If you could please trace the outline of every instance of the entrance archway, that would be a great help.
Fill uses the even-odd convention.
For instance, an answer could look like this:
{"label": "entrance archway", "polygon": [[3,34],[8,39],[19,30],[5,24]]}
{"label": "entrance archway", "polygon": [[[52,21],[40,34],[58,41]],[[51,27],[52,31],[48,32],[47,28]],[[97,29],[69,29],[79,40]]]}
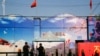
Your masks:
{"label": "entrance archway", "polygon": [[[65,39],[61,38],[38,38],[40,39],[36,38],[38,39],[34,39],[33,44],[34,42],[34,47],[37,48],[37,44],[38,46],[40,42],[41,43],[45,45],[46,46],[45,44],[49,45],[49,47],[52,46],[51,42],[52,43],[54,43],[53,45],[57,45],[55,43],[59,43],[63,43],[63,53],[60,54],[63,54],[65,56]],[[57,47],[59,46],[55,47],[54,47],[48,50],[55,49],[59,49]],[[60,44],[60,46],[61,46],[61,45]],[[61,51],[61,50],[60,49],[60,51]],[[36,52],[37,54],[37,51]],[[52,54],[51,53],[51,55],[52,55]]]}

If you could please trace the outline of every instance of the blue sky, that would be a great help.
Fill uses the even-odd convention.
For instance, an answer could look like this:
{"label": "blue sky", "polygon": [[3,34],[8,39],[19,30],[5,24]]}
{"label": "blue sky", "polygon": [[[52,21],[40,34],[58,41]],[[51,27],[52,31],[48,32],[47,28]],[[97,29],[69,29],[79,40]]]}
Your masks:
{"label": "blue sky", "polygon": [[[0,38],[6,39],[6,40],[10,41],[14,40],[12,41],[24,40],[30,42],[35,38],[40,37],[40,28],[38,25],[37,27],[38,21],[36,21],[30,18],[24,17],[20,16],[22,17],[11,16],[6,17],[0,18]],[[78,27],[76,26],[82,27],[86,27],[86,23],[85,19],[76,17],[77,16],[70,15],[71,17],[70,16],[69,18],[69,14],[63,14],[53,17],[48,18],[41,21],[41,35],[43,35],[43,33],[48,33],[45,35],[49,36],[53,35],[51,34],[55,35],[55,33],[59,33],[62,32],[67,35],[63,36],[64,38],[68,38],[67,37],[74,41],[75,41],[75,38],[76,40],[78,36],[81,36],[83,40],[84,38],[85,40],[87,39],[86,34],[86,29],[81,29],[80,31],[80,28],[74,29],[70,29],[70,27]],[[58,17],[63,15],[65,15],[65,17],[61,18]],[[65,27],[67,28],[62,28]],[[34,26],[35,25],[37,26]]]}
{"label": "blue sky", "polygon": [[[6,0],[6,15],[12,14],[16,14],[26,16],[53,16],[58,14],[67,13],[72,14],[78,16],[85,16],[90,15],[91,9],[90,11],[89,2],[91,0],[37,0],[37,7],[33,8],[30,7],[32,3],[34,0]],[[98,0],[93,0],[93,5],[92,12],[94,10],[98,3],[100,3],[100,1]],[[99,11],[100,7],[99,5],[93,13],[94,15],[99,14],[100,14],[100,9]],[[2,12],[2,7],[1,3],[2,5],[2,0],[0,0],[0,15],[4,14]]]}
{"label": "blue sky", "polygon": [[[77,16],[86,16],[90,15],[90,14],[95,8],[100,1],[98,0],[93,0],[93,6],[92,10],[90,10],[89,3],[90,0],[37,0],[37,5],[38,3],[37,7],[33,8],[30,7],[32,3],[35,0],[6,0],[6,15],[10,15],[12,14],[26,16],[55,16],[57,15],[66,13],[71,14]],[[35,29],[31,28],[33,27],[33,21],[29,19],[29,20],[27,19],[17,18],[17,20],[15,19],[16,17],[15,18],[5,19],[0,19],[0,38],[4,38],[10,41],[11,40],[18,40],[22,38],[23,39],[28,41],[33,40],[34,35],[33,35],[34,30],[36,31],[39,29]],[[53,22],[51,17],[51,19],[49,18],[45,18],[48,20],[44,20],[42,26],[50,26],[48,27],[52,26],[55,27],[64,26],[60,23],[62,23],[65,21],[65,23],[67,19],[66,18],[63,22],[61,19],[59,20],[53,18]],[[100,14],[100,7],[99,5],[93,13],[95,15]],[[0,15],[4,14],[2,12],[2,0],[0,0]],[[59,31],[59,29],[55,30],[56,29],[48,29],[44,30],[44,29],[41,31],[55,31],[53,32]],[[74,33],[69,31],[66,33],[69,33],[74,36],[76,34]],[[83,34],[83,35],[85,34],[86,37],[86,33],[81,33],[80,35],[79,33],[79,36]],[[64,25],[68,26],[71,24],[66,24]],[[16,27],[14,30],[13,31],[13,27]],[[21,29],[18,28],[18,27],[21,27],[24,29],[19,28]],[[40,32],[36,32],[36,36],[37,34],[38,33]],[[26,27],[27,28],[24,28],[22,27]],[[77,33],[76,36],[74,37],[77,37]],[[49,19],[49,23],[48,21]],[[39,37],[38,35],[37,37]],[[56,21],[58,22],[55,22]],[[56,23],[53,23],[54,22]],[[32,29],[29,29],[30,28]]]}

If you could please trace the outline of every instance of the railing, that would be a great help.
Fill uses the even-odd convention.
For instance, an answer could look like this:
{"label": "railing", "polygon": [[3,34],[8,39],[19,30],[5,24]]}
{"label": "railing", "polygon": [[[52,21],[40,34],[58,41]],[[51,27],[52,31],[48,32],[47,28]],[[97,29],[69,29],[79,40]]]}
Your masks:
{"label": "railing", "polygon": [[[0,56],[18,56],[18,52],[0,52]],[[20,52],[21,56],[23,56],[23,52]],[[54,56],[56,54],[52,54],[49,56]],[[35,56],[39,56],[37,54],[33,54]],[[29,51],[29,56],[30,56],[30,52]],[[44,55],[47,56],[48,56],[48,54]],[[62,54],[60,55],[62,56]]]}
{"label": "railing", "polygon": [[[17,56],[18,54],[18,52],[0,52],[0,56]],[[23,53],[24,52],[20,52],[22,56]]]}
{"label": "railing", "polygon": [[[20,55],[23,56],[23,52],[0,52],[0,56],[18,56],[18,53],[22,54]],[[37,54],[33,53],[34,56],[37,56]],[[29,52],[29,55],[30,56],[30,54],[33,54]]]}

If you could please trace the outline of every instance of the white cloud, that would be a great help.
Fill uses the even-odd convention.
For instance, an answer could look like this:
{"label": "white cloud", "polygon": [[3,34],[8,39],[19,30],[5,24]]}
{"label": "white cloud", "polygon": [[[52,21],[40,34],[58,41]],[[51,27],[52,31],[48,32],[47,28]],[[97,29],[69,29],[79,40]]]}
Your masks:
{"label": "white cloud", "polygon": [[66,23],[77,23],[78,19],[79,18],[74,18],[70,20],[66,20]]}
{"label": "white cloud", "polygon": [[75,17],[76,16],[74,16],[70,14],[61,14],[54,17],[54,18],[49,21],[53,23],[54,23],[60,20],[66,19],[67,20],[66,18],[71,19]]}
{"label": "white cloud", "polygon": [[73,15],[69,14],[61,14],[57,16],[53,19],[57,20],[61,20],[66,18],[67,17],[75,17]]}
{"label": "white cloud", "polygon": [[51,19],[53,20],[49,20],[50,22],[55,23],[57,21],[55,20]]}
{"label": "white cloud", "polygon": [[45,20],[49,18],[41,18],[41,20]]}
{"label": "white cloud", "polygon": [[7,31],[4,30],[3,33],[6,34],[7,34]]}
{"label": "white cloud", "polygon": [[9,22],[1,20],[0,22],[3,24],[9,24]]}
{"label": "white cloud", "polygon": [[10,20],[15,20],[16,18],[16,16],[15,15],[11,15],[7,18]]}
{"label": "white cloud", "polygon": [[[19,23],[23,22],[26,18],[19,16],[18,17],[15,15],[8,15],[10,16],[3,18],[6,19],[17,22],[18,23]],[[5,23],[4,21],[3,23]]]}
{"label": "white cloud", "polygon": [[15,15],[10,15],[7,19],[20,23],[24,21],[24,19],[22,17],[20,20],[20,17],[16,17]]}

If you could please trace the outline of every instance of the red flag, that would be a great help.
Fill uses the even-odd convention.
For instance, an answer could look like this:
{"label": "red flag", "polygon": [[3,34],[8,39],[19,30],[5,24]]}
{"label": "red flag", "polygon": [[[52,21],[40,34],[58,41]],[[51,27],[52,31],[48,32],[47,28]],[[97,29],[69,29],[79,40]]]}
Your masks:
{"label": "red flag", "polygon": [[90,9],[92,9],[92,0],[90,0]]}
{"label": "red flag", "polygon": [[36,0],[33,0],[35,1],[31,4],[31,8],[38,6],[37,5]]}

